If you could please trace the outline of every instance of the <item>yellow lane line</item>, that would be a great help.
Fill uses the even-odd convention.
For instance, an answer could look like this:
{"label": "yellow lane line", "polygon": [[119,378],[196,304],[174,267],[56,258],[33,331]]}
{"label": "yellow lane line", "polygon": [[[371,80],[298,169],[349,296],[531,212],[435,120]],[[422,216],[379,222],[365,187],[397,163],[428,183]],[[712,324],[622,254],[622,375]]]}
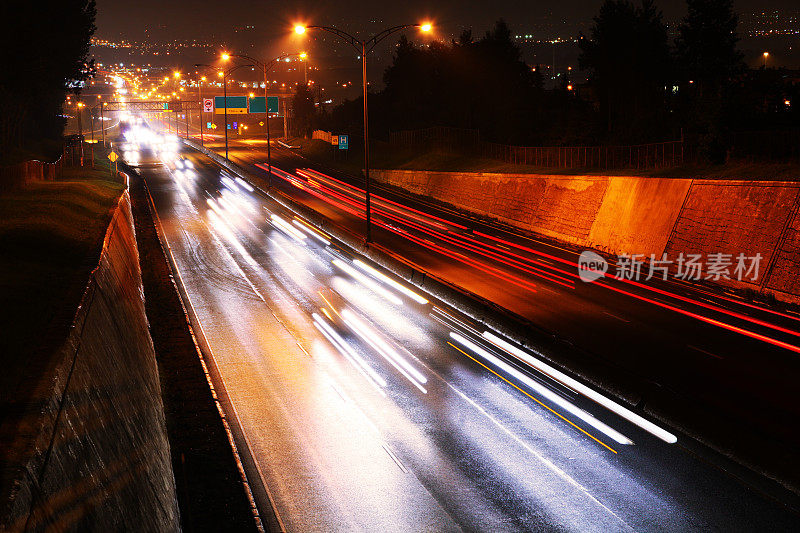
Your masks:
{"label": "yellow lane line", "polygon": [[542,402],[518,386],[496,372],[471,356],[450,342],[446,343],[454,348],[484,368],[521,392],[545,408],[583,433],[615,454],[618,452],[588,432]]}

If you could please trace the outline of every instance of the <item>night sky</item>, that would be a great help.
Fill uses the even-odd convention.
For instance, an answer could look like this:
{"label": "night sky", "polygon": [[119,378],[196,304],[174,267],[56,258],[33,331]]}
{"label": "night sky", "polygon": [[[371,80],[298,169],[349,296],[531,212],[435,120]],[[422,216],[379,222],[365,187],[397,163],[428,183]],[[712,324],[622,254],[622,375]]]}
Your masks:
{"label": "night sky", "polygon": [[[430,17],[444,32],[456,34],[464,27],[472,27],[480,34],[499,18],[505,18],[514,30],[523,31],[550,13],[557,20],[566,19],[565,34],[571,34],[590,21],[602,2],[598,0],[567,0],[549,1],[494,0],[488,1],[443,0],[361,1],[357,0],[309,1],[293,1],[235,0],[226,2],[212,0],[97,0],[98,15],[97,19],[98,37],[143,39],[145,27],[150,27],[153,35],[165,34],[179,38],[217,37],[227,35],[234,26],[256,25],[259,35],[266,40],[284,37],[294,21],[304,19],[310,23],[337,25],[354,32],[371,20],[379,20],[385,25],[414,22]],[[737,10],[743,12],[779,10],[798,11],[797,0],[741,0],[735,3]],[[677,19],[685,13],[685,0],[657,0],[657,5],[662,9],[667,20]]]}

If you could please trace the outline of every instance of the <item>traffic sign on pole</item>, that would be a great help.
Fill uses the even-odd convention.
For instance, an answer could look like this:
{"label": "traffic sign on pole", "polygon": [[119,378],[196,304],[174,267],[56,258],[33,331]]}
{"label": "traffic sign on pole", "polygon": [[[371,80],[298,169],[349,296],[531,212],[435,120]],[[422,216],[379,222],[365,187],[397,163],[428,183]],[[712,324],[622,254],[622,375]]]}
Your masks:
{"label": "traffic sign on pole", "polygon": [[108,156],[108,159],[112,162],[116,162],[117,158],[118,160],[118,155],[116,152],[112,151],[111,151]]}
{"label": "traffic sign on pole", "polygon": [[211,113],[214,109],[214,103],[212,98],[204,98],[203,101],[203,111]]}
{"label": "traffic sign on pole", "polygon": [[339,136],[335,135],[332,135],[331,138],[331,143],[333,146],[337,146],[339,143]]}
{"label": "traffic sign on pole", "polygon": [[339,149],[341,149],[345,150],[349,149],[349,136],[347,135],[339,135],[338,138],[338,143]]}

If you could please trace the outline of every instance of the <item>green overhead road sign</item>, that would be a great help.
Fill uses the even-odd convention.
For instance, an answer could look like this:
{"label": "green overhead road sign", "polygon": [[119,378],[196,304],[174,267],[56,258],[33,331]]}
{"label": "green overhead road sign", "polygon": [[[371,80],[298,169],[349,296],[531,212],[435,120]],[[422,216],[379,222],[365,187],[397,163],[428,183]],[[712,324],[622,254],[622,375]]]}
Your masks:
{"label": "green overhead road sign", "polygon": [[[247,107],[247,96],[227,96],[227,114],[245,114],[248,112]],[[215,96],[215,114],[225,114],[225,96]]]}
{"label": "green overhead road sign", "polygon": [[[262,96],[258,97],[253,97],[249,99],[249,113],[265,113],[265,98]],[[269,113],[279,113],[279,98],[276,96],[270,96],[267,100],[269,107]]]}

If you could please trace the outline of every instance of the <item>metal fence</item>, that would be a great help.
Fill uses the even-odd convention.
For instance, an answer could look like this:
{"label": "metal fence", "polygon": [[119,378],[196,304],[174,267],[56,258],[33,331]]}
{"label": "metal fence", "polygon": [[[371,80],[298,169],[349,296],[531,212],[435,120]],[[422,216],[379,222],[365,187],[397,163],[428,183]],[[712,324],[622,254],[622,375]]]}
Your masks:
{"label": "metal fence", "polygon": [[689,157],[684,141],[673,141],[636,145],[604,146],[553,146],[539,147],[513,146],[481,141],[478,130],[443,127],[433,127],[419,130],[398,131],[390,133],[390,144],[408,148],[478,156],[516,164],[550,168],[579,169],[649,169],[674,167],[682,165]]}

